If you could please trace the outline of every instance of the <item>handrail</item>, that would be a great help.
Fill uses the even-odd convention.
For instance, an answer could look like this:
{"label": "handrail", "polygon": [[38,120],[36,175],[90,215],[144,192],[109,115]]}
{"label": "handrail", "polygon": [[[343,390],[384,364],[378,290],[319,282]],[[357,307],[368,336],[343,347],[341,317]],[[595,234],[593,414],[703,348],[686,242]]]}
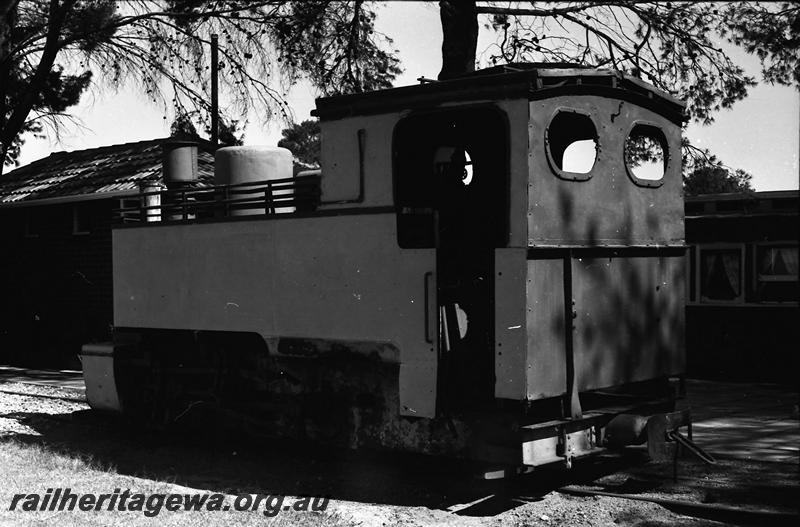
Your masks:
{"label": "handrail", "polygon": [[200,187],[184,187],[144,192],[138,194],[138,203],[134,206],[124,206],[114,210],[114,220],[119,223],[146,223],[162,221],[185,221],[203,218],[222,218],[241,214],[246,211],[253,215],[272,215],[314,210],[320,203],[320,175],[310,175],[282,179],[240,183],[229,185],[212,185]]}

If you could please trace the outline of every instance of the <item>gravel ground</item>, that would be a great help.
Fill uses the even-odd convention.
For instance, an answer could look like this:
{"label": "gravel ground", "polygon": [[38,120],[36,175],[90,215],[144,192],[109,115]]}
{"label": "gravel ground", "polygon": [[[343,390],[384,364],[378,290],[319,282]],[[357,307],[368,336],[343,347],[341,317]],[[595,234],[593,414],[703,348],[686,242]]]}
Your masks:
{"label": "gravel ground", "polygon": [[[115,419],[89,410],[81,395],[71,390],[17,383],[0,383],[0,450],[4,439],[52,449],[62,455],[89,456],[122,475],[172,482],[186,487],[226,493],[265,492],[290,496],[330,494],[332,510],[358,525],[527,526],[708,526],[726,524],[683,515],[654,503],[609,497],[565,495],[557,491],[559,475],[548,485],[549,475],[536,474],[498,486],[470,479],[430,460],[397,460],[376,456],[262,443],[241,445],[230,438],[164,435],[127,428]],[[699,503],[745,503],[761,509],[773,498],[778,500],[777,509],[784,512],[797,494],[797,467],[752,463],[748,465],[731,461],[712,467],[682,461],[679,481],[673,484],[671,465],[621,464],[581,484],[583,489],[635,494],[644,497],[684,499]]]}
{"label": "gravel ground", "polygon": [[[59,420],[69,420],[73,412],[90,409],[83,395],[72,390],[22,383],[1,383],[0,388],[0,437],[6,437],[20,435],[42,436],[38,428],[58,425]],[[32,427],[36,423],[36,428]]]}

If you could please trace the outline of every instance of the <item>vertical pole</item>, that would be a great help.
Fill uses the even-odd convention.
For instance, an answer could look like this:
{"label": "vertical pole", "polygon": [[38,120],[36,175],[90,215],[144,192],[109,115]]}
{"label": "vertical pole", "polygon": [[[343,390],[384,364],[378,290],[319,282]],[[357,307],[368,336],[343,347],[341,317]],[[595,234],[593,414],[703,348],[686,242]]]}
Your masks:
{"label": "vertical pole", "polygon": [[359,171],[359,193],[356,200],[358,203],[362,203],[364,199],[365,177],[365,129],[362,128],[357,131],[358,149]]}
{"label": "vertical pole", "polygon": [[187,207],[186,197],[186,193],[185,189],[182,189],[181,194],[182,216],[183,220],[187,220],[188,218]]}
{"label": "vertical pole", "polygon": [[218,97],[218,34],[212,34],[211,37],[211,142],[216,149],[218,143],[219,120]]}
{"label": "vertical pole", "polygon": [[275,210],[273,197],[273,193],[272,182],[268,180],[266,189],[268,202],[267,213],[270,214],[275,214]]}
{"label": "vertical pole", "polygon": [[569,406],[569,414],[572,419],[578,419],[582,417],[582,412],[580,404],[577,383],[577,375],[575,369],[574,346],[574,330],[575,332],[574,320],[576,315],[574,301],[572,267],[573,253],[568,249],[563,259],[564,316],[565,330],[565,341],[567,388],[567,395]]}

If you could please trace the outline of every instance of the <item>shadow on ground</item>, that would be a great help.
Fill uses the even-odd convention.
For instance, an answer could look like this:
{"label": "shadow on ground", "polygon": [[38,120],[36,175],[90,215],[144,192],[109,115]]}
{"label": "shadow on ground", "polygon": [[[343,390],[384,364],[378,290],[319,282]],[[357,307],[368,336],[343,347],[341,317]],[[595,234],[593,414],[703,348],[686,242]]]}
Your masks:
{"label": "shadow on ground", "polygon": [[88,458],[121,474],[165,481],[203,490],[232,494],[245,493],[264,493],[286,495],[327,495],[337,500],[403,506],[418,506],[436,509],[448,509],[467,516],[494,516],[528,502],[536,501],[560,486],[589,481],[644,461],[640,453],[583,460],[570,471],[557,467],[543,469],[537,473],[504,480],[486,481],[476,477],[480,467],[462,462],[425,456],[367,451],[352,451],[296,442],[247,439],[218,432],[158,432],[146,431],[121,421],[117,417],[86,410],[55,417],[49,414],[16,412],[0,416],[17,420],[42,435],[24,434],[12,436],[17,443],[37,445],[62,454]]}
{"label": "shadow on ground", "polygon": [[[718,456],[744,444],[750,458],[722,459],[711,467],[688,459],[681,462],[676,483],[672,479],[672,465],[647,463],[642,450],[631,449],[621,455],[605,455],[577,461],[570,472],[557,465],[521,477],[497,481],[477,480],[478,467],[462,462],[424,456],[336,449],[317,444],[246,438],[211,418],[198,428],[161,432],[147,430],[111,415],[85,410],[56,415],[22,410],[0,415],[25,425],[30,432],[12,436],[17,442],[39,445],[51,451],[88,458],[121,474],[165,481],[203,490],[230,494],[263,493],[286,495],[326,495],[340,501],[449,510],[465,516],[491,517],[538,500],[565,485],[644,498],[655,497],[701,503],[795,511],[799,485],[796,454],[797,418],[791,411],[797,395],[793,390],[768,387],[751,392],[740,386],[710,386],[707,393],[701,392],[706,384],[691,384],[689,392],[696,409],[695,437],[702,447]],[[792,462],[773,463],[759,453],[775,452],[789,444],[795,456]]]}

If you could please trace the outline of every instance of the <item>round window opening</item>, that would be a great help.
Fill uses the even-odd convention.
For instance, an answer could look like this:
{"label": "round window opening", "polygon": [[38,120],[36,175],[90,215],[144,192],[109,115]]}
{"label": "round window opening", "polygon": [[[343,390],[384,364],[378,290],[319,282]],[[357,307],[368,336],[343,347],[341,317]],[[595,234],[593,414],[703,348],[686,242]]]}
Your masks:
{"label": "round window opening", "polygon": [[436,172],[440,177],[449,179],[447,181],[457,181],[464,186],[469,186],[473,180],[473,163],[469,152],[465,149],[448,146],[438,147],[434,155],[434,163]]}
{"label": "round window opening", "polygon": [[575,174],[588,174],[592,169],[596,161],[598,144],[597,132],[590,116],[570,111],[560,111],[552,120],[547,130],[547,139],[550,157],[558,170]]}
{"label": "round window opening", "polygon": [[635,179],[647,183],[658,182],[663,179],[666,169],[668,159],[666,138],[661,130],[653,125],[637,124],[633,128],[626,139],[624,151],[626,165],[629,172]]}
{"label": "round window opening", "polygon": [[470,156],[468,151],[465,150],[464,153],[465,161],[465,165],[462,178],[462,183],[466,186],[470,185],[473,179],[473,169],[472,160]]}

